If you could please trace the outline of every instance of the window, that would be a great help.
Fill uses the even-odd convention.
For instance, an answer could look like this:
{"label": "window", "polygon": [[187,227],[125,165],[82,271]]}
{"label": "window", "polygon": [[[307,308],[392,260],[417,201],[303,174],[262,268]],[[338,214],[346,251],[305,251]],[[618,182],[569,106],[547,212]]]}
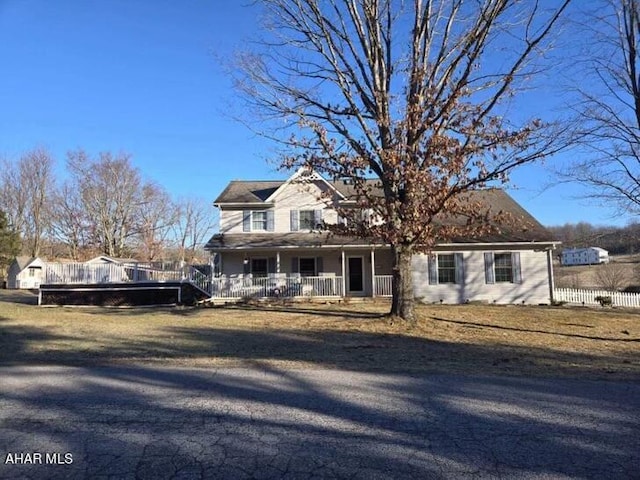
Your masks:
{"label": "window", "polygon": [[299,272],[301,276],[316,276],[316,258],[299,258]]}
{"label": "window", "polygon": [[428,270],[429,284],[464,284],[464,274],[463,253],[452,253],[450,254],[438,254],[429,255],[428,260]]}
{"label": "window", "polygon": [[306,230],[308,231],[316,229],[322,222],[322,210],[318,209],[319,210],[290,210],[290,231],[302,231]]}
{"label": "window", "polygon": [[274,231],[274,210],[257,210],[259,211],[243,210],[243,232],[260,231]]}
{"label": "window", "polygon": [[268,262],[266,258],[251,258],[251,272],[254,277],[266,277],[268,273]]}
{"label": "window", "polygon": [[313,230],[315,227],[315,212],[312,210],[300,210],[299,213],[299,230]]}
{"label": "window", "polygon": [[498,283],[504,282],[509,283],[513,283],[513,270],[512,257],[510,253],[496,253],[494,257],[495,282]]}
{"label": "window", "polygon": [[267,215],[266,211],[252,211],[252,230],[267,230]]}
{"label": "window", "polygon": [[36,268],[32,267],[30,267],[28,271],[28,276],[30,277],[34,277],[35,275]]}
{"label": "window", "polygon": [[438,283],[456,283],[456,269],[455,258],[454,254],[437,254],[438,274]]}
{"label": "window", "polygon": [[316,276],[320,274],[317,272],[323,272],[323,257],[305,257],[301,258],[297,257],[291,257],[291,274],[298,274],[301,276]]}
{"label": "window", "polygon": [[522,283],[522,279],[520,261],[520,252],[500,253],[484,252],[485,270],[485,280],[487,284],[502,283]]}

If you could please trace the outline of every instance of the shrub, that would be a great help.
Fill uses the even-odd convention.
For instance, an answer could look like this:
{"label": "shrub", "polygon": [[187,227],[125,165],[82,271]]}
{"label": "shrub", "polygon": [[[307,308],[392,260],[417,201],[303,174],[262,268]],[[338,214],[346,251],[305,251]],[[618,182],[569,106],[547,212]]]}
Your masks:
{"label": "shrub", "polygon": [[596,295],[595,300],[599,302],[601,306],[612,306],[612,297],[610,296],[597,296]]}

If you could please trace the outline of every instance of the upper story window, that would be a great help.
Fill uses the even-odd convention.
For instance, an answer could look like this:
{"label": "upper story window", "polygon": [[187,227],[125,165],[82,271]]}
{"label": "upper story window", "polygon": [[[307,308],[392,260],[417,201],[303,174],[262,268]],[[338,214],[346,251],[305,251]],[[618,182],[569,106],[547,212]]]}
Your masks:
{"label": "upper story window", "polygon": [[307,231],[319,228],[322,224],[322,210],[319,209],[315,210],[290,210],[290,231]]}
{"label": "upper story window", "polygon": [[267,216],[266,211],[252,211],[252,223],[251,230],[267,230]]}
{"label": "upper story window", "polygon": [[315,210],[300,210],[299,213],[299,230],[311,230],[315,228]]}
{"label": "upper story window", "polygon": [[256,231],[260,232],[269,231],[274,231],[274,214],[273,210],[243,210],[243,232],[247,232]]}

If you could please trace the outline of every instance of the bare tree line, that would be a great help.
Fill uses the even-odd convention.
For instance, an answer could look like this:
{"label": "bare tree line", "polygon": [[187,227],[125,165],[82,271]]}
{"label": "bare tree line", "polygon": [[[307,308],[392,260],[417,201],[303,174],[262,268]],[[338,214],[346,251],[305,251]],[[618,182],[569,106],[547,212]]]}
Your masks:
{"label": "bare tree line", "polygon": [[141,171],[132,164],[130,154],[103,152],[93,157],[83,150],[68,152],[66,162],[66,174],[63,179],[57,179],[54,170],[55,160],[45,149],[37,148],[24,154],[15,161],[4,160],[0,177],[0,209],[6,213],[8,223],[22,238],[22,253],[34,257],[41,255],[46,245],[50,253],[75,260],[83,260],[97,254],[150,261],[170,259],[191,262],[202,254],[202,247],[214,227],[214,212],[210,202],[201,198],[186,198],[174,199],[161,185],[143,178]]}
{"label": "bare tree line", "polygon": [[576,248],[596,246],[608,250],[610,254],[616,255],[625,254],[636,254],[640,253],[640,223],[631,223],[625,226],[609,226],[595,225],[585,222],[579,222],[577,223],[569,223],[558,226],[551,226],[547,228],[553,235],[554,239],[562,242],[562,248]]}

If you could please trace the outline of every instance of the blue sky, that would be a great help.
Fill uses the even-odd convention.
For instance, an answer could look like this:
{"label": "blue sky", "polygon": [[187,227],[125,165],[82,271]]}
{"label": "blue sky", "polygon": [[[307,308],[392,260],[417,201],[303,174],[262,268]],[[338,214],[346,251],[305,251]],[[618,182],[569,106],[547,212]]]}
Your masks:
{"label": "blue sky", "polygon": [[[81,148],[94,155],[101,151],[128,152],[144,176],[161,184],[174,196],[196,196],[212,201],[232,179],[263,179],[284,178],[286,174],[275,170],[273,159],[275,146],[233,119],[230,113],[236,94],[222,64],[242,48],[260,25],[254,9],[244,6],[245,0],[195,0],[185,1],[153,0],[0,0],[0,157],[14,159],[34,147],[45,147],[53,154],[62,173],[67,151]],[[512,195],[546,226],[582,221],[598,224],[625,224],[627,219],[611,216],[605,205],[588,205],[572,197],[578,193],[574,187],[562,186],[540,192],[550,177],[544,167],[530,166],[514,174]]]}

